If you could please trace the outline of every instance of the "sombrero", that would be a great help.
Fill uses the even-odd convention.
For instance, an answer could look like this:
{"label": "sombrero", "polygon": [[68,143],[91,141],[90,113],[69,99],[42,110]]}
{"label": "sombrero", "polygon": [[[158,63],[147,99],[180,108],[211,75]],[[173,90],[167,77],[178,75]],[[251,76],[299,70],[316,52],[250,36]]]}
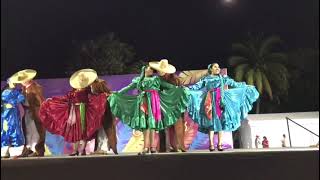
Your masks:
{"label": "sombrero", "polygon": [[169,64],[167,59],[163,59],[159,61],[149,62],[149,66],[154,69],[162,73],[166,73],[171,74],[176,72],[176,68],[173,65]]}
{"label": "sombrero", "polygon": [[37,72],[35,70],[31,69],[24,69],[26,70],[22,70],[16,73],[9,78],[10,82],[13,83],[21,83],[26,82],[33,79],[36,76]]}
{"label": "sombrero", "polygon": [[70,78],[69,82],[71,86],[72,87],[76,89],[80,89],[88,87],[90,85],[98,78],[97,73],[95,70],[91,69],[83,69],[76,71]]}

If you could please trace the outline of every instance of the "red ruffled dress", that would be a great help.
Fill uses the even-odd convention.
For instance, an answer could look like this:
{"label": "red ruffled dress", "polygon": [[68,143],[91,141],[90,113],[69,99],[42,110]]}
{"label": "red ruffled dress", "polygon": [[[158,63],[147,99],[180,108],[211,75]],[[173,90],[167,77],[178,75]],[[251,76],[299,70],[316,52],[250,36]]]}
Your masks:
{"label": "red ruffled dress", "polygon": [[81,90],[74,90],[70,91],[67,95],[54,97],[43,102],[40,108],[39,113],[40,118],[44,127],[51,133],[63,136],[67,142],[76,142],[80,140],[87,140],[91,139],[98,129],[102,128],[102,123],[104,119],[106,108],[107,99],[104,93],[98,95],[92,94],[89,88]]}

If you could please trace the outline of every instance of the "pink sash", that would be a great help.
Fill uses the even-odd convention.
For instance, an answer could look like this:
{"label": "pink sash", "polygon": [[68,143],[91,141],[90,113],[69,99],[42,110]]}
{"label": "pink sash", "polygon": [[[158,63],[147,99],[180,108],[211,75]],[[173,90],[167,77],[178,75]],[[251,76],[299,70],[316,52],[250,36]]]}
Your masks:
{"label": "pink sash", "polygon": [[158,122],[161,120],[161,113],[160,98],[159,94],[157,90],[145,90],[145,91],[150,93],[151,95],[151,104],[153,115],[157,123]]}

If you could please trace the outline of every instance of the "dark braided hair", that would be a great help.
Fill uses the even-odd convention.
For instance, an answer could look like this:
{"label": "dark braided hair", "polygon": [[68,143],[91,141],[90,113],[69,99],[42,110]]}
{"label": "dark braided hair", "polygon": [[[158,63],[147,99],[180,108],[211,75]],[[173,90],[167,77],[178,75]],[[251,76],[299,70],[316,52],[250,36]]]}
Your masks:
{"label": "dark braided hair", "polygon": [[145,76],[145,70],[147,67],[145,64],[143,67],[142,65],[141,72],[139,78],[139,80],[137,84],[137,89],[141,89],[142,82]]}

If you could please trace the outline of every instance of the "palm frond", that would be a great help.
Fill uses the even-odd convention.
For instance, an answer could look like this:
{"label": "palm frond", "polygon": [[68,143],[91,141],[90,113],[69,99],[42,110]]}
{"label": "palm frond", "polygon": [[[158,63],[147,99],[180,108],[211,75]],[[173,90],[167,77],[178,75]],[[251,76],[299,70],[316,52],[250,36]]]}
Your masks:
{"label": "palm frond", "polygon": [[236,65],[235,72],[235,80],[238,81],[242,81],[246,71],[249,66],[249,64],[242,64],[237,66]]}
{"label": "palm frond", "polygon": [[255,70],[254,69],[250,69],[247,73],[246,76],[246,80],[247,84],[252,85],[254,85],[254,81],[255,77],[254,79]]}
{"label": "palm frond", "polygon": [[233,43],[232,45],[232,49],[233,51],[241,54],[244,55],[250,54],[250,50],[249,49],[245,44],[241,43]]}
{"label": "palm frond", "polygon": [[271,54],[267,54],[264,58],[264,60],[268,62],[283,63],[287,63],[288,61],[288,55],[284,53],[269,53]]}
{"label": "palm frond", "polygon": [[259,54],[261,57],[269,53],[273,47],[274,45],[279,44],[283,42],[278,36],[271,36],[267,38],[263,41],[259,50]]}
{"label": "palm frond", "polygon": [[229,58],[228,61],[229,65],[232,66],[236,66],[236,65],[244,63],[249,61],[250,60],[245,57],[241,56],[233,56]]}
{"label": "palm frond", "polygon": [[279,93],[284,93],[288,91],[289,85],[289,73],[286,67],[283,65],[279,63],[267,63],[268,75],[269,78],[270,76],[271,82],[276,89],[277,87],[277,91],[281,92]]}
{"label": "palm frond", "polygon": [[248,48],[249,51],[248,52],[246,55],[250,61],[251,64],[257,64],[260,60],[261,62],[261,58],[258,53],[259,43],[260,42],[259,39],[250,38],[252,39],[249,40],[245,43]]}
{"label": "palm frond", "polygon": [[289,72],[286,66],[280,63],[270,62],[269,62],[265,64],[269,70],[274,71],[280,72],[286,74],[286,76],[289,76]]}
{"label": "palm frond", "polygon": [[273,95],[271,86],[269,81],[267,77],[264,72],[261,72],[262,79],[263,83],[264,90],[265,90],[271,100],[273,99]]}
{"label": "palm frond", "polygon": [[257,69],[255,73],[255,85],[256,85],[259,92],[261,95],[263,92],[263,84],[262,71],[261,73],[260,69]]}

